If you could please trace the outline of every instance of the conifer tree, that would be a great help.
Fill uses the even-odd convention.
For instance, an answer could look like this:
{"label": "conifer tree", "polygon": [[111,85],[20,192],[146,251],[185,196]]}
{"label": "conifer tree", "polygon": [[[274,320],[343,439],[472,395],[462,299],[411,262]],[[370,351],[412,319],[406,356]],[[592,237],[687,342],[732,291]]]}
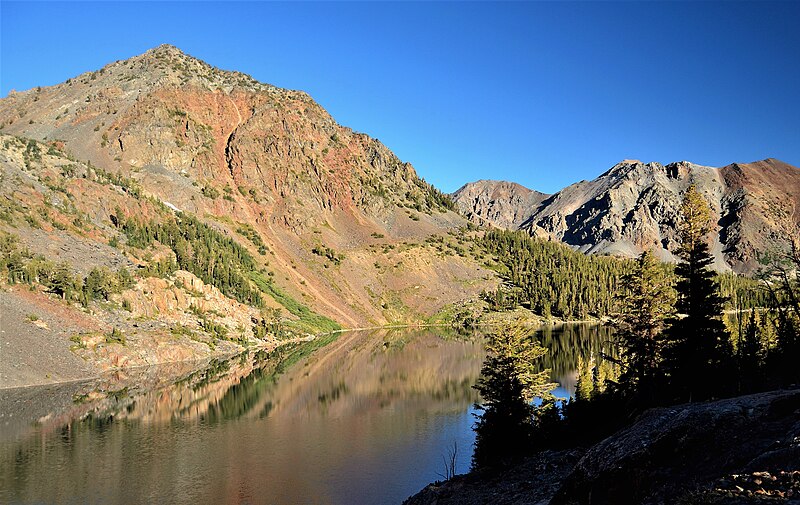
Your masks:
{"label": "conifer tree", "polygon": [[662,358],[662,333],[666,321],[673,313],[675,295],[670,278],[651,252],[646,250],[639,258],[633,271],[623,276],[619,298],[621,309],[615,323],[616,330],[615,335],[621,351],[622,372],[618,382],[618,389],[628,400],[644,405],[651,405],[655,400],[658,371]]}
{"label": "conifer tree", "polygon": [[68,265],[65,262],[57,265],[51,275],[49,275],[47,280],[46,285],[51,292],[61,296],[62,299],[66,299],[71,298],[71,296],[76,289],[76,282],[72,275]]}
{"label": "conifer tree", "polygon": [[681,246],[678,253],[681,260],[675,270],[678,280],[676,287],[678,295],[676,306],[677,316],[673,318],[667,332],[666,365],[665,369],[670,388],[675,394],[675,400],[690,400],[703,399],[722,394],[731,387],[730,364],[732,351],[729,336],[722,320],[724,299],[720,295],[714,272],[710,268],[713,261],[705,238],[710,230],[711,212],[707,202],[693,184],[687,191],[683,200],[679,227]]}
{"label": "conifer tree", "polygon": [[766,257],[767,269],[762,273],[771,298],[771,305],[775,319],[775,329],[776,337],[775,347],[769,356],[768,365],[774,378],[780,386],[800,382],[800,367],[797,363],[800,359],[800,276],[800,230],[795,229],[795,236],[789,236],[790,247],[788,251]]}
{"label": "conifer tree", "polygon": [[532,339],[530,330],[520,323],[500,329],[489,337],[487,348],[488,353],[481,370],[480,378],[474,387],[481,395],[482,403],[475,406],[483,412],[475,426],[476,440],[472,463],[474,468],[492,467],[518,459],[530,452],[533,443],[534,415],[533,399],[537,397],[546,399],[553,386],[548,379],[549,371],[535,372],[535,362],[547,352],[536,340]]}
{"label": "conifer tree", "polygon": [[740,388],[740,392],[746,392],[757,388],[761,380],[761,352],[760,331],[755,310],[750,312],[746,325],[741,329],[738,340],[736,358],[737,356],[738,373]]}

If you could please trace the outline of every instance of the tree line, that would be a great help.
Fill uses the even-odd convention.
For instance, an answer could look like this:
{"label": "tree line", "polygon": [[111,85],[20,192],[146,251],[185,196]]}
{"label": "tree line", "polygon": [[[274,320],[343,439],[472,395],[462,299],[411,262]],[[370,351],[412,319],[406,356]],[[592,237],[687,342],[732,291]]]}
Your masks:
{"label": "tree line", "polygon": [[[489,230],[479,239],[479,244],[498,264],[498,272],[505,283],[497,289],[483,292],[482,296],[492,310],[500,311],[522,306],[546,318],[553,316],[565,320],[582,320],[612,316],[616,310],[619,294],[628,295],[628,286],[620,281],[636,267],[636,261],[615,257],[582,254],[563,244],[532,237],[525,232],[519,231]],[[771,295],[758,280],[733,273],[712,273],[719,285],[727,309],[742,310],[769,306]],[[657,261],[653,267],[673,283],[676,279],[676,266]]]}
{"label": "tree line", "polygon": [[128,246],[145,249],[156,241],[171,249],[176,259],[168,258],[154,265],[155,273],[167,274],[179,269],[187,270],[207,283],[215,286],[226,295],[243,303],[259,308],[264,307],[264,301],[260,292],[251,285],[249,274],[257,269],[257,263],[247,249],[231,238],[224,235],[191,215],[183,213],[163,221],[142,221],[132,218],[125,218],[121,210],[117,210],[113,220],[121,232],[126,236]]}
{"label": "tree line", "polygon": [[[681,209],[679,262],[672,273],[649,252],[645,252],[620,277],[617,293],[604,293],[612,299],[606,307],[613,311],[615,330],[613,352],[604,357],[621,367],[619,378],[606,378],[606,387],[559,405],[545,392],[536,407],[529,401],[530,393],[546,386],[546,378],[540,375],[531,380],[529,359],[534,356],[541,360],[540,344],[530,337],[516,337],[520,329],[501,329],[490,336],[489,355],[477,388],[483,396],[483,414],[476,426],[476,445],[473,468],[498,466],[537,450],[594,442],[625,425],[646,408],[731,396],[787,386],[800,382],[800,284],[795,273],[800,270],[800,236],[796,237],[790,250],[773,256],[761,275],[763,290],[750,296],[747,303],[767,305],[764,311],[751,310],[738,316],[740,323],[732,332],[722,319],[727,297],[722,293],[722,284],[728,282],[728,292],[750,292],[754,282],[742,283],[717,275],[711,268],[712,259],[707,240],[711,222],[710,208],[694,185],[686,192]],[[535,250],[517,235],[493,231],[490,240],[511,244],[510,257],[526,258],[526,252]]]}
{"label": "tree line", "polygon": [[135,283],[132,274],[124,267],[115,272],[105,267],[95,267],[84,278],[74,272],[68,263],[49,260],[41,255],[34,255],[25,247],[20,245],[16,235],[0,231],[0,275],[10,284],[41,285],[49,292],[58,296],[65,300],[78,302],[85,307],[93,300],[109,300],[111,295],[131,287]]}
{"label": "tree line", "polygon": [[499,263],[499,273],[506,283],[497,290],[485,293],[484,297],[493,309],[500,310],[522,305],[545,317],[555,316],[564,319],[586,319],[592,316],[603,316],[611,313],[618,280],[630,267],[630,261],[614,257],[586,255],[573,250],[563,244],[534,238],[524,232],[516,231],[490,230],[480,239],[480,245]]}

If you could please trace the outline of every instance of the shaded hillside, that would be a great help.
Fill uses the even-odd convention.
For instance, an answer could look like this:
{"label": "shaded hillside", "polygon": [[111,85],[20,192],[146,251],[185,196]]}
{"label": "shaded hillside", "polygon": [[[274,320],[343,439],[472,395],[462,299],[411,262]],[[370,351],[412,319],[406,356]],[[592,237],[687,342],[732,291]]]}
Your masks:
{"label": "shaded hillside", "polygon": [[662,259],[673,260],[678,246],[676,226],[682,196],[690,184],[695,184],[711,205],[717,224],[711,247],[719,269],[748,273],[756,270],[758,253],[782,244],[787,231],[800,224],[800,170],[778,160],[768,159],[748,164],[734,164],[719,168],[706,167],[686,162],[665,165],[628,160],[621,162],[594,180],[578,182],[540,201],[531,202],[519,197],[525,191],[518,189],[512,193],[497,190],[498,184],[487,185],[483,180],[466,186],[453,195],[461,211],[471,217],[476,216],[498,227],[525,230],[533,234],[548,235],[584,252],[633,256],[646,249],[654,249]]}

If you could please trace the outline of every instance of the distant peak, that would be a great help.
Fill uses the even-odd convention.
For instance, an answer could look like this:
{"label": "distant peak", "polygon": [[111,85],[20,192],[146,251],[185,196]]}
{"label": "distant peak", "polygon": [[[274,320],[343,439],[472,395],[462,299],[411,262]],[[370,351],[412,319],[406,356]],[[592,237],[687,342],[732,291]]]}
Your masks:
{"label": "distant peak", "polygon": [[185,63],[191,61],[196,61],[203,65],[208,65],[205,62],[186,53],[176,46],[169,44],[161,44],[161,45],[154,47],[139,55],[130,59],[136,60],[153,61],[151,60],[162,61],[166,61],[181,62]]}
{"label": "distant peak", "polygon": [[456,195],[468,192],[482,192],[486,193],[499,190],[503,192],[507,190],[517,194],[526,194],[543,195],[547,196],[547,194],[527,187],[516,182],[510,181],[490,179],[481,179],[476,181],[467,183],[462,186],[451,194]]}
{"label": "distant peak", "polygon": [[185,55],[185,53],[175,46],[170,44],[164,43],[149,50],[144,54],[172,54]]}

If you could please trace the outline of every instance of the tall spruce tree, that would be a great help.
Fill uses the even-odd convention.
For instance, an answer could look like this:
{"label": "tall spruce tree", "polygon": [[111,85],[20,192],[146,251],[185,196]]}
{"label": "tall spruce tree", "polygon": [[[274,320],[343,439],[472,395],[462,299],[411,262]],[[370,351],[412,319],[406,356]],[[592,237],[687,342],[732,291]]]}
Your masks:
{"label": "tall spruce tree", "polygon": [[529,453],[533,446],[533,432],[535,424],[535,411],[532,400],[537,397],[547,399],[553,386],[548,379],[549,371],[535,372],[535,362],[547,352],[531,335],[530,329],[520,324],[514,324],[500,329],[488,337],[487,348],[488,354],[483,364],[478,382],[474,387],[481,394],[482,402],[475,407],[483,412],[475,426],[476,438],[472,462],[474,468],[494,467],[511,462]]}
{"label": "tall spruce tree", "polygon": [[762,365],[761,361],[762,353],[762,349],[760,337],[760,329],[755,310],[751,310],[746,325],[740,328],[736,356],[738,375],[739,392],[748,392],[757,389],[762,382]]}
{"label": "tall spruce tree", "polygon": [[671,319],[666,335],[665,362],[664,369],[669,388],[673,393],[673,400],[694,400],[705,399],[723,394],[732,388],[730,371],[732,352],[730,337],[722,320],[724,298],[720,296],[715,274],[710,267],[713,262],[707,243],[707,235],[710,231],[711,213],[709,205],[693,184],[687,191],[683,200],[679,227],[681,246],[678,253],[681,260],[675,270],[678,279],[676,289],[678,295],[676,306],[677,316]]}
{"label": "tall spruce tree", "polygon": [[626,399],[635,405],[644,406],[653,404],[656,400],[659,367],[663,358],[662,347],[662,333],[666,320],[674,313],[675,294],[670,276],[650,251],[645,251],[639,258],[634,270],[623,276],[619,297],[620,311],[615,321],[615,336],[620,347],[622,371],[618,383],[618,390]]}
{"label": "tall spruce tree", "polygon": [[775,316],[776,344],[769,355],[768,364],[775,383],[779,385],[797,384],[800,380],[800,367],[798,363],[800,357],[800,229],[795,228],[793,234],[788,237],[790,244],[789,250],[763,258],[766,264],[766,270],[761,272],[770,293],[772,312]]}

